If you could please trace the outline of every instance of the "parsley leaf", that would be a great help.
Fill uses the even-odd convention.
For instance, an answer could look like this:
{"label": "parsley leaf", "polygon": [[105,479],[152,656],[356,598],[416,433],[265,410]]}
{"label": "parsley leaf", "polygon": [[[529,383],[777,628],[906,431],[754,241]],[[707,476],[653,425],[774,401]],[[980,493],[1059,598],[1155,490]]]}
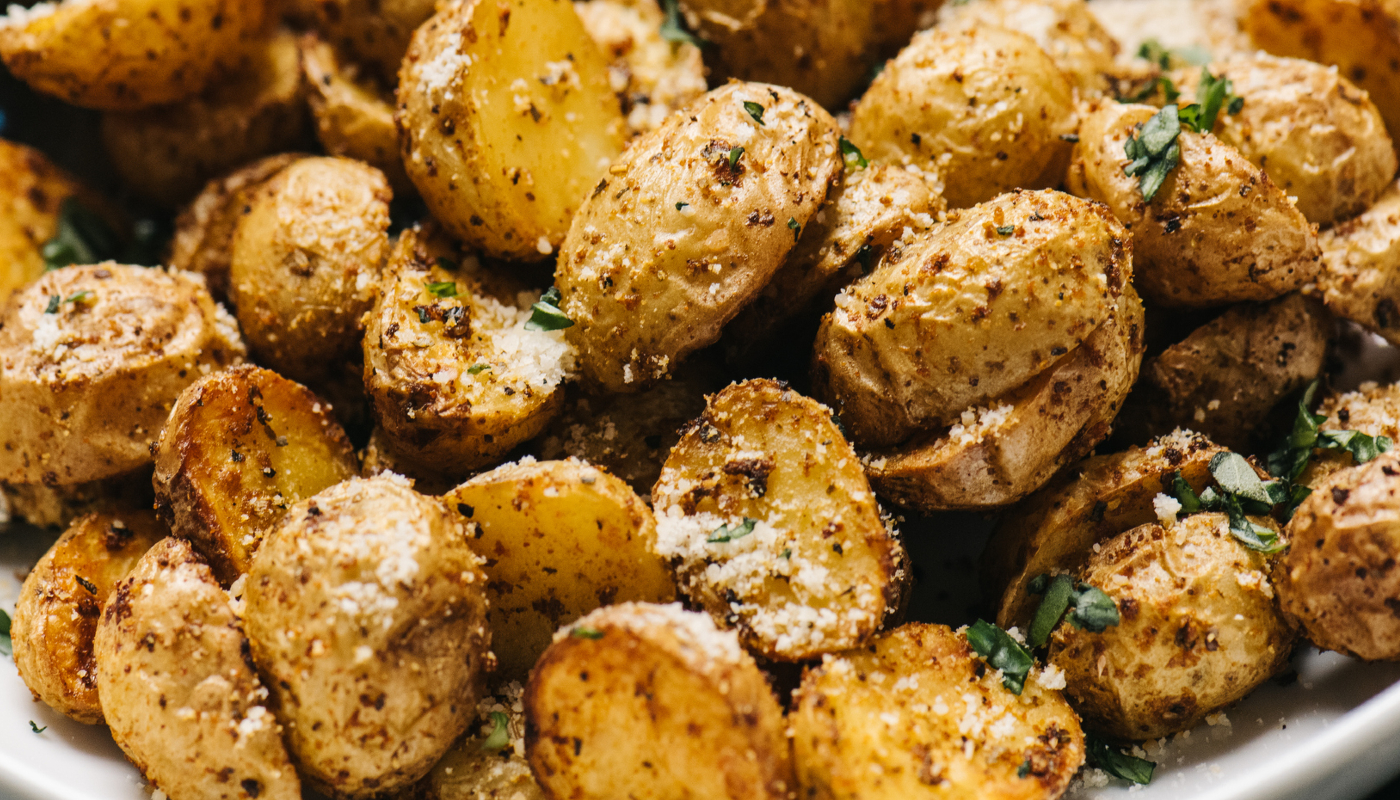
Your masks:
{"label": "parsley leaf", "polygon": [[75,264],[93,264],[113,258],[119,253],[120,241],[108,224],[99,216],[73,197],[68,197],[61,203],[56,234],[41,247],[41,254],[49,271]]}
{"label": "parsley leaf", "polygon": [[1178,139],[1181,132],[1177,106],[1169,104],[1138,128],[1138,132],[1127,141],[1124,152],[1132,162],[1123,169],[1129,177],[1140,176],[1140,190],[1145,202],[1151,202],[1172,169],[1178,165],[1180,157]]}
{"label": "parsley leaf", "polygon": [[866,168],[869,164],[868,160],[864,157],[862,151],[853,143],[843,136],[839,138],[839,147],[845,164],[847,168]]}
{"label": "parsley leaf", "polygon": [[451,298],[457,296],[457,287],[455,282],[447,281],[442,282],[426,282],[425,287],[427,292],[439,298]]}
{"label": "parsley leaf", "polygon": [[494,725],[493,730],[481,744],[480,749],[484,751],[499,751],[506,747],[510,742],[509,729],[509,720],[506,714],[501,712],[491,712],[490,717]]}
{"label": "parsley leaf", "polygon": [[8,614],[4,611],[0,609],[0,654],[7,656],[12,655],[12,642],[10,633],[11,629],[11,620]]}
{"label": "parsley leaf", "polygon": [[730,168],[735,168],[746,149],[742,146],[737,146],[732,148],[728,153],[727,160]]}
{"label": "parsley leaf", "polygon": [[524,329],[528,331],[553,331],[572,327],[575,323],[557,306],[561,301],[561,295],[557,288],[551,287],[532,307],[532,317],[524,324]]}
{"label": "parsley leaf", "polygon": [[746,112],[761,126],[765,126],[763,116],[765,108],[757,102],[748,101],[744,101],[743,106]]}
{"label": "parsley leaf", "polygon": [[1086,732],[1086,760],[1090,765],[1103,770],[1113,776],[1138,784],[1145,785],[1151,781],[1156,763],[1127,754],[1094,733]]}
{"label": "parsley leaf", "polygon": [[680,12],[679,0],[662,0],[665,12],[665,17],[659,32],[663,39],[674,44],[689,44],[702,48],[708,45],[707,41],[695,35],[686,28]]}
{"label": "parsley leaf", "polygon": [[597,640],[604,637],[604,632],[597,629],[585,626],[576,626],[570,630],[570,637],[593,640]]}
{"label": "parsley leaf", "polygon": [[727,543],[746,536],[752,533],[758,520],[745,517],[741,523],[731,528],[728,524],[722,525],[708,536],[706,542],[711,543]]}
{"label": "parsley leaf", "polygon": [[966,631],[966,638],[972,649],[992,667],[1003,672],[1003,686],[1017,696],[1022,693],[1025,681],[1034,662],[1029,651],[999,627],[980,619]]}
{"label": "parsley leaf", "polygon": [[1093,633],[1101,633],[1108,627],[1118,625],[1121,620],[1116,604],[1108,595],[1097,588],[1083,583],[1076,584],[1069,575],[1061,574],[1051,579],[1046,575],[1037,576],[1029,586],[1030,592],[1045,595],[1032,620],[1028,640],[1029,647],[1038,648],[1045,645],[1067,611],[1069,621],[1075,628],[1088,630]]}

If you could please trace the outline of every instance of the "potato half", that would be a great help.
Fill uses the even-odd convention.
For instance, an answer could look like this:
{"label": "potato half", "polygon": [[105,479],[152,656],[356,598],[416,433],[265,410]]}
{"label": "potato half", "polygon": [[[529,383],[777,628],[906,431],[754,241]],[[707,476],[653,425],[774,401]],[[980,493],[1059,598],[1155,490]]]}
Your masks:
{"label": "potato half", "polygon": [[[531,772],[525,753],[524,740],[526,725],[523,700],[524,686],[512,680],[478,703],[476,720],[465,737],[452,747],[412,791],[412,800],[548,800]],[[504,716],[505,732],[500,734],[501,716]]]}
{"label": "potato half", "polygon": [[1392,343],[1400,343],[1400,183],[1392,182],[1376,203],[1362,214],[1321,233],[1319,239],[1322,252],[1322,269],[1316,280],[1329,310],[1382,336]]}
{"label": "potato half", "polygon": [[308,89],[307,98],[315,121],[317,138],[328,153],[362,161],[382,171],[397,195],[416,192],[406,173],[398,147],[397,129],[394,122],[394,97],[369,76],[362,75],[359,66],[346,60],[336,48],[311,33],[300,39],[301,67],[305,73]]}

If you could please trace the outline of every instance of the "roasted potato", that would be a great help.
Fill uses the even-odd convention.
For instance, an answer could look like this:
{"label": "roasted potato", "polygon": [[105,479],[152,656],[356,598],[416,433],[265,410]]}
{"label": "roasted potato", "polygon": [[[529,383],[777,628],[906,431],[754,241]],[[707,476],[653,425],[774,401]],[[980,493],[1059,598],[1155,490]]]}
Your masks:
{"label": "roasted potato", "polygon": [[745,647],[771,661],[803,661],[826,653],[863,646],[898,609],[910,575],[902,545],[886,526],[857,457],[824,407],[772,380],[753,380],[731,386],[709,399],[704,414],[689,425],[668,458],[651,496],[657,513],[657,549],[674,567],[681,589],[723,627],[735,627]]}
{"label": "roasted potato", "polygon": [[601,800],[622,797],[687,797],[782,800],[795,788],[782,712],[764,676],[731,633],[717,629],[707,615],[682,610],[680,605],[625,604],[600,609],[559,632],[533,672],[525,693],[526,749],[530,765],[547,797]]}
{"label": "roasted potato", "polygon": [[458,480],[434,471],[428,470],[417,465],[410,465],[403,462],[384,444],[385,436],[381,428],[372,429],[365,446],[359,453],[361,464],[360,476],[367,478],[390,473],[407,478],[416,490],[422,494],[435,496],[445,494],[457,485]]}
{"label": "roasted potato", "polygon": [[302,797],[299,781],[282,741],[282,732],[266,702],[269,694],[247,659],[247,642],[229,599],[186,541],[168,537],[155,544],[116,587],[106,605],[95,638],[97,681],[103,713],[114,739],[150,783],[171,798],[222,800],[297,800]]}
{"label": "roasted potato", "polygon": [[473,478],[441,498],[458,511],[469,525],[469,544],[486,558],[488,618],[499,666],[496,674],[506,679],[523,679],[550,642],[555,630],[599,607],[620,602],[671,602],[676,593],[667,564],[657,551],[657,524],[650,510],[621,479],[572,458],[565,461],[527,461],[505,465]]}
{"label": "roasted potato", "polygon": [[0,481],[67,486],[122,475],[151,463],[150,449],[179,393],[203,373],[240,362],[245,352],[232,318],[211,299],[201,278],[191,273],[108,264],[53,270],[12,297],[0,317],[0,418],[6,421],[0,440]]}
{"label": "roasted potato", "polygon": [[121,476],[78,484],[49,486],[43,483],[17,484],[0,483],[0,495],[4,495],[10,516],[23,519],[33,526],[53,528],[66,528],[76,519],[89,513],[114,509],[151,508],[153,501],[150,466],[146,466]]}
{"label": "roasted potato", "polygon": [[[412,795],[413,800],[547,800],[533,776],[525,756],[524,738],[526,725],[524,716],[523,685],[512,681],[477,704],[477,717],[473,728],[439,760],[430,773],[415,786]],[[499,733],[501,724],[505,724],[505,733]]]}
{"label": "roasted potato", "polygon": [[868,158],[878,162],[913,166],[940,176],[944,184],[943,194],[950,208],[967,208],[1013,189],[1040,189],[1059,185],[1068,166],[1076,123],[1071,85],[1052,60],[1029,36],[995,26],[976,23],[951,30],[937,29],[920,33],[876,78],[855,108],[849,136]]}
{"label": "roasted potato", "polygon": [[99,2],[71,1],[44,3],[28,8],[11,4],[8,16],[0,18],[0,56],[11,73],[38,90],[83,107],[111,110],[133,110],[179,101],[197,94],[222,70],[236,66],[244,49],[263,29],[271,4],[265,0],[106,0]]}
{"label": "roasted potato", "polygon": [[1298,289],[1316,278],[1320,253],[1314,229],[1267,174],[1250,163],[1238,150],[1211,135],[1182,130],[1176,142],[1180,149],[1179,164],[1168,173],[1151,203],[1144,203],[1139,178],[1124,173],[1126,140],[1159,111],[1151,106],[1105,103],[1084,119],[1066,184],[1073,194],[1105,202],[1132,233],[1137,270],[1135,285],[1148,302],[1172,306],[1208,307],[1243,301],[1266,301]]}
{"label": "roasted potato", "polygon": [[434,216],[460,239],[494,257],[533,261],[551,255],[563,240],[579,204],[622,148],[627,126],[609,82],[606,58],[588,35],[569,1],[511,0],[507,3],[473,0],[448,4],[416,31],[399,75],[397,122],[404,165]]}
{"label": "roasted potato", "polygon": [[316,124],[316,136],[328,153],[362,161],[382,171],[396,193],[403,194],[415,191],[407,175],[399,152],[392,93],[384,91],[373,79],[361,75],[359,66],[345,60],[335,48],[314,35],[306,35],[300,41],[301,65],[306,77],[309,105]]}
{"label": "roasted potato", "polygon": [[781,265],[819,209],[842,165],[835,120],[810,100],[782,87],[735,82],[713,91],[638,140],[617,160],[583,203],[562,248],[555,278],[563,299],[561,307],[574,324],[565,334],[578,349],[583,376],[592,384],[613,392],[638,392],[663,379],[692,352],[718,341],[722,327],[756,296]]}
{"label": "roasted potato", "polygon": [[229,294],[252,352],[264,364],[293,379],[314,384],[333,375],[347,359],[357,356],[363,329],[361,317],[374,303],[379,272],[389,251],[388,233],[391,192],[383,173],[360,162],[337,158],[302,158],[276,173],[249,196],[234,234],[229,276]]}
{"label": "roasted potato", "polygon": [[[1400,384],[1381,386],[1364,384],[1359,391],[1327,396],[1315,411],[1326,418],[1319,427],[1324,430],[1355,430],[1374,437],[1383,436],[1400,443]],[[1314,451],[1313,458],[1297,482],[1310,487],[1318,488],[1331,473],[1356,463],[1351,453],[1345,450]]]}
{"label": "roasted potato", "polygon": [[348,51],[359,61],[369,66],[385,85],[393,85],[414,31],[434,14],[435,0],[317,0],[315,7],[315,25],[334,45]]}
{"label": "roasted potato", "polygon": [[113,590],[149,548],[168,534],[149,510],[130,509],[93,513],[76,520],[30,571],[17,599],[11,632],[14,660],[20,676],[35,697],[74,720],[87,724],[100,724],[104,718],[98,696],[97,669],[94,659],[94,640],[102,607]]}
{"label": "roasted potato", "polygon": [[364,383],[372,401],[382,446],[413,475],[419,470],[460,480],[474,470],[490,465],[518,444],[539,434],[563,405],[563,385],[574,369],[573,351],[558,331],[526,329],[533,292],[515,299],[491,294],[479,279],[486,277],[432,228],[404,230],[384,272],[364,340]]}
{"label": "roasted potato", "polygon": [[441,502],[416,494],[404,479],[387,477],[345,481],[293,506],[255,555],[246,585],[244,618],[253,660],[268,679],[280,719],[287,727],[287,745],[307,784],[335,798],[367,798],[405,788],[423,776],[471,722],[486,672],[492,667],[486,623],[485,577],[468,545],[464,522]]}
{"label": "roasted potato", "polygon": [[998,26],[1030,36],[1051,58],[1082,96],[1091,97],[1101,95],[1109,89],[1110,77],[1120,71],[1115,60],[1121,48],[1116,39],[1105,29],[1087,3],[1080,0],[984,0],[949,7],[950,17],[954,22]]}
{"label": "roasted potato", "polygon": [[279,523],[287,507],[359,473],[353,447],[326,405],[302,385],[264,369],[246,365],[206,376],[187,388],[181,395],[157,441],[154,481],[157,512],[174,534],[193,543],[221,582],[226,586],[248,571],[254,554],[269,531]]}
{"label": "roasted potato", "polygon": [[1294,546],[1281,558],[1273,574],[1282,609],[1302,625],[1309,639],[1318,646],[1368,660],[1400,660],[1400,621],[1395,610],[1400,604],[1400,587],[1394,567],[1400,535],[1400,478],[1400,456],[1392,451],[1366,464],[1338,470],[1316,485],[1289,522],[1288,531]]}
{"label": "roasted potato", "polygon": [[284,29],[251,49],[236,71],[237,79],[216,81],[206,92],[175,105],[104,114],[101,125],[102,142],[118,174],[137,194],[167,206],[178,206],[197,194],[205,182],[262,156],[303,147],[309,132],[305,85],[295,36]]}
{"label": "roasted potato", "polygon": [[1121,621],[1099,633],[1062,622],[1051,636],[1048,663],[1065,671],[1065,693],[1089,727],[1123,739],[1157,738],[1192,728],[1207,715],[1233,703],[1287,666],[1296,634],[1277,608],[1269,578],[1270,558],[1235,539],[1224,513],[1199,513],[1168,524],[1145,523],[1102,544],[1075,575],[1078,581],[1102,590],[1116,604]]}
{"label": "roasted potato", "polygon": [[944,0],[874,0],[872,16],[876,21],[873,33],[881,55],[894,54],[907,45],[915,33],[923,29],[933,27],[938,20],[938,10],[944,6]]}
{"label": "roasted potato", "polygon": [[1329,310],[1377,333],[1393,343],[1400,343],[1400,183],[1392,182],[1378,201],[1362,215],[1322,232],[1319,237],[1322,254],[1322,268],[1317,278],[1317,285]]}
{"label": "roasted potato", "polygon": [[575,9],[589,35],[600,47],[608,59],[609,84],[617,94],[630,131],[635,135],[658,128],[666,117],[707,91],[706,70],[699,47],[688,42],[673,42],[663,38],[660,31],[666,17],[655,0],[591,0],[574,3]]}
{"label": "roasted potato", "polygon": [[987,669],[962,636],[945,626],[910,623],[878,637],[870,646],[824,657],[820,665],[806,669],[790,720],[800,797],[816,800],[884,800],[928,798],[1033,798],[1049,800],[1063,793],[1085,758],[1084,737],[1075,713],[1053,687],[1050,673],[1037,668],[1018,696],[1003,686],[1001,671]]}

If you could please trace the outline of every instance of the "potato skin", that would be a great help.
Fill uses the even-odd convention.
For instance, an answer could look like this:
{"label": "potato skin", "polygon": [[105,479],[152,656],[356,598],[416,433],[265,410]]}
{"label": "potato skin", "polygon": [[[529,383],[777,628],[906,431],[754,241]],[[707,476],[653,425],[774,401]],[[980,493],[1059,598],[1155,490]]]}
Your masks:
{"label": "potato skin", "polygon": [[387,85],[393,85],[415,30],[434,14],[435,0],[317,0],[315,10],[316,26],[334,45],[351,53],[360,62],[369,66],[377,77]]}
{"label": "potato skin", "polygon": [[468,525],[471,546],[489,559],[484,567],[487,578],[488,618],[498,664],[496,675],[507,680],[525,678],[559,627],[605,605],[630,601],[664,603],[675,599],[676,590],[666,563],[657,552],[656,522],[650,510],[623,481],[588,464],[572,460],[507,464],[469,480],[441,498],[448,506],[457,509]]}
{"label": "potato skin", "polygon": [[267,678],[287,733],[287,745],[307,784],[332,797],[358,800],[404,788],[422,777],[469,724],[490,664],[484,577],[459,517],[438,501],[416,494],[401,477],[347,480],[295,505],[255,555],[247,580],[245,621],[254,662]]}
{"label": "potato skin", "polygon": [[[1356,430],[1371,436],[1386,436],[1394,442],[1400,441],[1400,383],[1373,387],[1362,387],[1366,390],[1326,396],[1314,412],[1327,418],[1319,427],[1325,430]],[[1317,489],[1331,473],[1356,464],[1353,456],[1347,451],[1328,450],[1315,452],[1311,461],[1296,482]]]}
{"label": "potato skin", "polygon": [[0,490],[12,518],[20,518],[37,527],[66,528],[78,518],[91,512],[152,506],[151,468],[143,467],[125,475],[78,484],[49,486],[43,483],[16,484],[0,483]]}
{"label": "potato skin", "polygon": [[776,800],[787,798],[795,785],[782,712],[758,666],[740,647],[733,634],[717,630],[707,615],[682,610],[680,605],[626,604],[601,608],[559,633],[532,673],[525,695],[527,757],[547,797],[587,800],[622,797],[691,797]]}
{"label": "potato skin", "polygon": [[1231,534],[1225,514],[1203,513],[1182,518],[1165,530],[1157,523],[1142,525],[1105,542],[1077,574],[1077,579],[1103,590],[1118,606],[1121,622],[1098,634],[1062,623],[1052,635],[1048,662],[1065,670],[1066,694],[1087,726],[1130,741],[1161,737],[1191,728],[1209,714],[1236,701],[1287,666],[1295,637],[1294,628],[1277,609],[1269,582],[1270,558],[1239,543]]}
{"label": "potato skin", "polygon": [[1077,0],[991,0],[987,2],[972,3],[949,9],[954,20],[999,26],[1022,33],[1033,38],[1061,70],[1082,97],[1100,96],[1109,89],[1109,78],[1120,70],[1115,60],[1121,49],[1120,45],[1101,24],[1088,4]]}
{"label": "potato skin", "polygon": [[569,2],[467,0],[446,5],[416,31],[400,72],[396,121],[405,168],[435,217],[457,237],[492,257],[528,261],[551,255],[562,242],[580,202],[623,146],[627,126],[609,83],[605,57],[586,32]]}
{"label": "potato skin", "polygon": [[1151,204],[1143,203],[1138,178],[1125,175],[1125,143],[1135,128],[1158,112],[1151,106],[1105,103],[1083,121],[1066,185],[1073,194],[1105,202],[1132,233],[1137,267],[1136,286],[1147,302],[1170,306],[1207,307],[1242,301],[1265,301],[1298,289],[1316,277],[1320,253],[1315,230],[1266,173],[1249,162],[1239,151],[1211,135],[1182,131],[1179,137],[1180,163],[1168,175]]}
{"label": "potato skin", "polygon": [[388,253],[389,204],[392,194],[383,174],[370,166],[346,159],[317,157],[298,160],[274,175],[250,197],[234,234],[228,290],[251,350],[266,365],[291,378],[314,383],[356,354],[363,329],[360,317],[374,304],[376,278]]}
{"label": "potato skin", "polygon": [[378,83],[361,75],[358,66],[345,60],[340,52],[314,34],[308,34],[300,38],[301,68],[304,72],[308,89],[307,98],[316,126],[317,138],[328,153],[365,162],[384,173],[395,193],[401,195],[416,192],[405,170],[399,151],[392,92],[383,91]]}
{"label": "potato skin", "polygon": [[[897,610],[911,576],[902,544],[886,526],[855,454],[834,423],[827,408],[772,380],[752,380],[733,385],[708,399],[705,413],[687,427],[669,456],[651,496],[657,512],[658,552],[670,561],[681,590],[723,627],[737,627],[741,642],[753,652],[773,661],[801,661],[826,653],[863,646]],[[736,527],[754,521],[751,533],[728,541],[712,542],[721,526]]]}
{"label": "potato skin", "polygon": [[[524,738],[526,726],[522,696],[524,688],[519,682],[511,681],[477,703],[476,720],[465,737],[451,748],[403,800],[546,800],[546,796],[533,777],[525,756]],[[505,747],[498,751],[483,750],[483,746],[495,727],[492,712],[506,714],[509,739]]]}
{"label": "potato skin", "polygon": [[31,18],[24,24],[0,25],[0,56],[13,74],[35,88],[78,106],[108,110],[135,110],[188,98],[203,89],[216,72],[236,64],[243,48],[255,38],[270,16],[267,0],[102,0],[84,3],[65,3],[51,14]]}
{"label": "potato skin", "polygon": [[1400,343],[1400,183],[1392,182],[1376,203],[1362,214],[1321,233],[1319,238],[1323,266],[1316,280],[1323,299],[1329,310],[1382,336],[1392,343]]}
{"label": "potato skin", "polygon": [[201,378],[182,393],[157,441],[154,481],[157,511],[175,535],[188,540],[198,549],[219,580],[227,586],[248,570],[255,551],[289,506],[357,474],[359,468],[351,444],[329,408],[305,387],[268,370],[245,364]]}
{"label": "potato skin", "polygon": [[[210,297],[201,278],[190,273],[108,264],[53,270],[11,298],[0,319],[0,419],[7,420],[0,438],[0,480],[12,483],[45,483],[52,486],[77,484],[128,473],[151,462],[150,448],[180,392],[203,372],[241,362],[245,350],[232,320]],[[61,300],[55,314],[45,313],[54,296]],[[86,290],[85,301],[61,302]]]}
{"label": "potato skin", "polygon": [[35,698],[75,720],[89,725],[104,721],[97,690],[97,670],[94,658],[94,639],[103,605],[117,584],[130,572],[145,551],[168,534],[150,510],[129,509],[91,513],[76,520],[43,556],[26,577],[17,600],[11,633],[14,659],[19,674]]}
{"label": "potato skin", "polygon": [[300,785],[281,738],[281,729],[266,704],[268,694],[246,657],[247,642],[230,601],[187,542],[168,537],[155,544],[138,562],[133,573],[116,587],[104,609],[95,642],[99,695],[112,736],[149,781],[171,797],[219,800],[295,800],[301,797]]}
{"label": "potato skin", "polygon": [[[881,636],[865,648],[826,656],[819,665],[806,669],[790,716],[800,796],[817,800],[894,800],[898,798],[942,798],[964,800],[983,797],[1052,799],[1061,795],[1085,758],[1084,738],[1076,715],[1056,690],[1044,688],[1038,667],[1018,698],[1002,686],[1000,671],[988,670],[961,635],[944,626],[911,622]],[[948,711],[929,713],[930,706]]]}
{"label": "potato skin", "polygon": [[1075,118],[1070,84],[1047,54],[1029,36],[992,25],[971,25],[952,30],[936,29],[919,33],[873,82],[853,111],[849,138],[872,160],[895,164],[908,163],[943,177],[945,197],[950,208],[967,208],[1015,188],[1036,189],[1058,186],[1066,171],[1072,145],[1060,137],[1074,132]]}
{"label": "potato skin", "polygon": [[1333,650],[1367,660],[1400,660],[1400,622],[1394,612],[1400,592],[1394,565],[1400,538],[1400,505],[1395,498],[1400,492],[1400,456],[1391,451],[1366,464],[1340,469],[1319,483],[1290,520],[1287,531],[1294,545],[1280,560],[1274,574],[1282,610],[1301,623],[1309,639],[1322,649]]}
{"label": "potato skin", "polygon": [[878,21],[874,32],[881,56],[892,55],[910,43],[911,38],[920,30],[931,27],[938,21],[937,11],[944,5],[944,0],[873,0],[873,18]]}
{"label": "potato skin", "polygon": [[[687,355],[718,340],[721,328],[749,302],[779,268],[819,208],[841,167],[836,122],[807,98],[777,86],[736,82],[712,91],[634,143],[584,201],[561,250],[556,279],[565,313],[576,323],[565,334],[578,349],[583,376],[591,384],[618,393],[637,392],[665,378]],[[762,126],[745,109],[745,101],[762,106]]]}
{"label": "potato skin", "polygon": [[[1010,193],[956,215],[897,254],[889,254],[875,271],[837,296],[836,309],[824,319],[814,350],[818,393],[838,409],[855,442],[872,447],[898,444],[923,429],[955,422],[964,410],[986,404],[1020,386],[1085,341],[1108,318],[1133,274],[1132,241],[1106,208],[1056,191]],[[997,233],[997,226],[1015,228],[1008,236]]]}

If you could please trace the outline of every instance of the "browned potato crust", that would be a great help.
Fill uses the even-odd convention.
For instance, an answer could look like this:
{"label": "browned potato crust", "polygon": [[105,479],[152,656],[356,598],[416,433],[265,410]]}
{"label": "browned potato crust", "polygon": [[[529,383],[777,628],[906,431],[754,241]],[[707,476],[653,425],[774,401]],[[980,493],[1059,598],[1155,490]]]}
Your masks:
{"label": "browned potato crust", "polygon": [[984,798],[1049,800],[1062,794],[1085,758],[1084,738],[1077,717],[1057,691],[1045,687],[1045,673],[1037,668],[1018,698],[1003,686],[1000,671],[987,669],[961,635],[944,626],[910,623],[881,636],[868,647],[831,655],[805,671],[790,717],[800,796],[814,800],[921,800],[977,800]]}
{"label": "browned potato crust", "polygon": [[105,606],[95,641],[98,687],[104,713],[114,739],[147,780],[171,798],[197,800],[300,800],[300,785],[281,738],[282,731],[266,704],[268,695],[247,658],[248,643],[230,601],[187,542],[167,537],[156,544],[139,560],[132,575],[119,583]]}
{"label": "browned potato crust", "polygon": [[953,20],[1001,26],[1030,36],[1042,47],[1082,96],[1092,97],[1103,94],[1109,87],[1109,77],[1119,71],[1115,59],[1121,49],[1119,44],[1098,20],[1090,5],[1082,0],[982,0],[950,8]]}
{"label": "browned potato crust", "polygon": [[1065,671],[1066,694],[1089,727],[1125,739],[1157,738],[1191,728],[1207,715],[1236,701],[1287,666],[1295,635],[1292,626],[1278,611],[1268,577],[1271,559],[1234,539],[1225,514],[1199,513],[1173,523],[1166,529],[1155,523],[1144,524],[1102,544],[1077,574],[1077,579],[1104,591],[1117,604],[1121,622],[1098,634],[1063,622],[1052,635],[1048,662]]}
{"label": "browned potato crust", "polygon": [[553,799],[602,800],[623,797],[686,797],[743,800],[784,800],[795,787],[782,712],[763,675],[732,634],[718,630],[707,615],[683,611],[678,603],[666,606],[629,603],[600,609],[560,632],[533,671],[525,696],[527,756],[546,796]]}
{"label": "browned potato crust", "polygon": [[1400,343],[1400,183],[1392,182],[1377,202],[1361,215],[1322,232],[1319,237],[1322,254],[1322,269],[1316,281],[1328,309],[1379,334],[1392,343]]}
{"label": "browned potato crust", "polygon": [[[525,754],[524,740],[526,725],[522,698],[524,686],[513,681],[478,703],[476,722],[465,737],[452,747],[412,791],[411,800],[546,800],[546,796],[532,775]],[[494,712],[507,717],[507,743],[499,750],[487,750],[484,746],[495,728]]]}
{"label": "browned potato crust", "polygon": [[20,676],[35,697],[74,720],[87,724],[100,724],[104,718],[99,700],[93,643],[102,607],[118,582],[127,576],[144,552],[167,534],[150,510],[129,509],[88,514],[74,522],[30,571],[19,593],[11,630],[14,660]]}
{"label": "browned potato crust", "polygon": [[414,31],[433,15],[435,0],[317,0],[315,9],[317,28],[337,47],[347,50],[359,60],[372,68],[379,79],[391,86],[395,80]]}
{"label": "browned potato crust", "polygon": [[123,510],[136,507],[150,508],[153,502],[151,470],[148,466],[118,477],[77,484],[49,486],[43,483],[19,484],[0,483],[0,490],[12,518],[20,518],[37,527],[66,528],[79,517],[89,513],[114,509]]}
{"label": "browned potato crust", "polygon": [[11,483],[44,483],[51,486],[79,484],[128,473],[152,462],[150,448],[181,391],[205,372],[240,362],[245,351],[233,321],[210,297],[201,278],[190,273],[108,264],[54,270],[12,297],[0,318],[0,418],[6,421],[0,433],[0,480]]}
{"label": "browned potato crust", "polygon": [[[1400,442],[1400,384],[1380,386],[1362,384],[1361,390],[1326,397],[1315,412],[1326,417],[1320,428],[1327,430],[1356,430],[1371,436],[1386,436],[1394,442]],[[1314,452],[1314,457],[1297,482],[1312,487],[1318,487],[1326,477],[1338,470],[1355,464],[1354,457],[1347,451],[1328,450]]]}
{"label": "browned potato crust", "polygon": [[255,551],[289,506],[357,474],[358,466],[351,444],[327,406],[305,387],[265,369],[244,365],[205,377],[184,390],[157,442],[155,475],[156,509],[174,534],[194,544],[224,586],[231,583],[248,570]]}

